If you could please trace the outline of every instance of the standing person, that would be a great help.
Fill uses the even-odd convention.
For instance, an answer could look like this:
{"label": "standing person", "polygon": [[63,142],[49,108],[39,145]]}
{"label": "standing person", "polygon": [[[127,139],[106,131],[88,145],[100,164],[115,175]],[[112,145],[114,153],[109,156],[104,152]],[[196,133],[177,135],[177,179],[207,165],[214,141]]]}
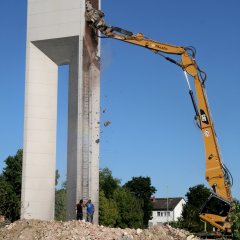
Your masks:
{"label": "standing person", "polygon": [[87,220],[85,221],[93,223],[93,218],[94,212],[95,208],[94,210],[94,205],[92,204],[90,198],[86,204],[87,212]]}
{"label": "standing person", "polygon": [[84,204],[83,203],[83,199],[80,199],[79,203],[76,205],[77,215],[77,220],[83,220],[83,210]]}

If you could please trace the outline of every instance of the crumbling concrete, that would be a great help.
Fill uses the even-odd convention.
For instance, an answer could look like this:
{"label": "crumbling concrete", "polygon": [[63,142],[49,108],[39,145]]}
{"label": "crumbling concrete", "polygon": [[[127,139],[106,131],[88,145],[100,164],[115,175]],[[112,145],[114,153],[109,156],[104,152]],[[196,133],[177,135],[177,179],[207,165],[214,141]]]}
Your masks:
{"label": "crumbling concrete", "polygon": [[42,240],[58,240],[62,239],[81,240],[184,240],[188,239],[195,240],[200,239],[185,231],[173,228],[169,226],[159,225],[153,227],[145,230],[139,229],[130,229],[110,228],[80,221],[60,222],[51,221],[21,220],[23,221],[18,221],[0,230],[0,239],[11,240],[16,240],[20,239],[29,240],[35,239]]}

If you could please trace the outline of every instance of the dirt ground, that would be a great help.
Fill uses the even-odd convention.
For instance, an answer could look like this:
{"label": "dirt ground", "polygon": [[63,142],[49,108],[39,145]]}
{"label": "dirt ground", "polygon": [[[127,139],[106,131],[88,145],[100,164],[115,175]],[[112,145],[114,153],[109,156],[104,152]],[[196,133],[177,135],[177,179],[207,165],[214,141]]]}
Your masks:
{"label": "dirt ground", "polygon": [[128,229],[110,228],[93,224],[80,221],[73,221],[65,222],[51,221],[29,220],[19,220],[5,227],[0,229],[0,239],[7,240],[17,240],[21,239],[26,240],[198,240],[199,238],[193,236],[183,230],[175,229],[169,226],[164,226],[160,225],[147,229],[143,230],[139,229]]}

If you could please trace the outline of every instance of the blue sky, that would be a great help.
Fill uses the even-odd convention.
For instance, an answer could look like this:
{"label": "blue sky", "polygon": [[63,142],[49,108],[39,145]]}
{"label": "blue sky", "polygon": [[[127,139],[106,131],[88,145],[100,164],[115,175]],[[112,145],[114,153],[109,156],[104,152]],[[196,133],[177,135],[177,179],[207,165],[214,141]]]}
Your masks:
{"label": "blue sky", "polygon": [[[123,184],[134,176],[150,176],[153,184],[158,190],[156,195],[160,197],[169,196],[184,196],[189,187],[202,183],[207,184],[204,178],[205,172],[205,160],[203,144],[201,133],[194,124],[194,113],[182,71],[174,65],[145,49],[111,39],[102,39],[101,80],[101,109],[107,109],[101,116],[102,130],[100,146],[100,167],[110,167],[114,176],[120,178]],[[126,0],[118,1],[102,0],[102,8],[106,15],[106,21],[111,25],[118,26],[136,33],[141,31],[145,36],[158,41],[181,46],[194,46],[197,50],[196,58],[199,65],[208,75],[206,86],[207,93],[224,162],[228,167],[234,178],[233,194],[236,198],[240,198],[240,178],[239,174],[240,164],[239,158],[240,154],[239,142],[240,138],[240,113],[239,109],[240,97],[239,91],[240,87],[239,71],[240,67],[240,50],[239,45],[240,39],[239,16],[240,2],[236,0],[230,1],[205,0],[201,1],[179,0],[162,1],[156,0],[148,1]],[[0,123],[0,169],[4,167],[3,160],[9,155],[14,155],[23,144],[23,122],[24,100],[26,22],[26,0],[6,0],[1,2],[0,15],[1,36],[0,41],[1,54],[0,63],[1,74],[0,103],[1,114]],[[67,66],[59,68],[58,136],[57,143],[57,167],[60,171],[62,182],[65,178],[66,170],[67,97]],[[104,121],[111,121],[111,125],[107,127],[102,126]]]}

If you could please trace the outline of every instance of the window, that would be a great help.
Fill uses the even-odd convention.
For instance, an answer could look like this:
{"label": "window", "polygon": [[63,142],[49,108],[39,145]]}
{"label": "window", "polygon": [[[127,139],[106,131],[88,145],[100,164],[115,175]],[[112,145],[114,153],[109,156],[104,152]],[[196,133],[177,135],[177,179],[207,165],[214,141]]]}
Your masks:
{"label": "window", "polygon": [[164,211],[164,216],[170,216],[170,211],[166,211],[165,213]]}
{"label": "window", "polygon": [[161,212],[161,216],[165,215],[163,214],[165,213]]}
{"label": "window", "polygon": [[227,215],[229,211],[230,207],[229,203],[219,198],[214,195],[212,195],[205,203],[205,204],[201,211],[201,214],[205,213],[210,214],[218,215],[223,217],[227,216]]}
{"label": "window", "polygon": [[157,216],[160,216],[160,212],[157,212]]}

